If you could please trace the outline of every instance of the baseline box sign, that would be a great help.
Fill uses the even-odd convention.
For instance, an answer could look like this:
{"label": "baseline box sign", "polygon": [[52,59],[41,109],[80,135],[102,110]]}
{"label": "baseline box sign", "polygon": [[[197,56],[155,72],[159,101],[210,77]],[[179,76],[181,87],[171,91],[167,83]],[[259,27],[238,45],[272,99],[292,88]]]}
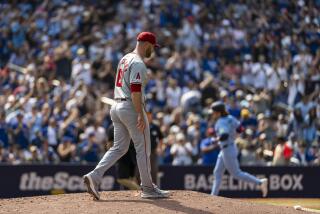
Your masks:
{"label": "baseline box sign", "polygon": [[[94,165],[74,165],[70,164],[62,165],[21,165],[13,166],[0,164],[0,198],[4,198],[65,193],[82,192],[86,190],[82,181],[82,176],[94,168]],[[260,177],[267,177],[269,180],[269,193],[268,197],[320,197],[320,187],[319,183],[320,173],[320,167],[242,167],[242,169]],[[210,193],[213,180],[212,167],[198,166],[181,167],[177,166],[160,166],[159,179],[159,183],[162,189],[183,190],[189,190]],[[220,196],[244,198],[253,197],[261,197],[261,193],[257,186],[243,182],[240,182],[234,179],[229,175],[225,174],[222,182]],[[119,190],[120,188],[116,180],[116,171],[113,166],[104,176],[100,186],[100,190]]]}
{"label": "baseline box sign", "polygon": [[[319,183],[320,175],[320,167],[241,167],[243,171],[248,172],[261,178],[265,177],[269,179],[269,192],[268,197],[309,197],[311,198],[320,197],[320,187]],[[212,167],[199,166],[195,167],[183,167],[163,166],[159,168],[162,172],[161,183],[161,187],[165,189],[183,189],[197,191],[207,193],[211,193],[212,183],[214,178],[212,173],[213,169]],[[244,182],[236,180],[226,173],[223,177],[221,187],[220,196],[244,198],[251,198],[261,197],[261,192],[258,186]]]}
{"label": "baseline box sign", "polygon": [[[44,195],[62,193],[67,193],[82,192],[87,191],[82,180],[82,176],[94,168],[94,165],[18,165],[14,166],[8,165],[0,165],[0,198],[5,198],[27,196]],[[115,168],[111,168],[104,176],[100,186],[101,190],[116,190],[120,188],[116,181],[115,174]]]}

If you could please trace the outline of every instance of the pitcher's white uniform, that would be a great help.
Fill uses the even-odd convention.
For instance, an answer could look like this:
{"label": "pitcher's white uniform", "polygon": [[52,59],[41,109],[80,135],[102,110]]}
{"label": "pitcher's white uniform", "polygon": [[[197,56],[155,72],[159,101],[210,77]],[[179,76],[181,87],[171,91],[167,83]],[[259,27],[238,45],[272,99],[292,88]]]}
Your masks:
{"label": "pitcher's white uniform", "polygon": [[146,126],[143,133],[138,130],[137,126],[137,117],[138,115],[131,100],[131,93],[134,91],[141,91],[143,98],[144,96],[144,90],[147,80],[147,69],[140,56],[134,53],[129,53],[120,60],[117,70],[114,93],[114,97],[117,103],[111,107],[110,113],[114,126],[114,146],[108,150],[94,170],[90,174],[96,185],[99,185],[103,175],[111,166],[115,164],[117,160],[127,152],[131,139],[133,140],[137,155],[137,162],[141,179],[141,186],[146,187],[153,188],[152,177],[151,179],[150,152],[150,147],[151,149],[149,124],[145,112],[144,113]]}

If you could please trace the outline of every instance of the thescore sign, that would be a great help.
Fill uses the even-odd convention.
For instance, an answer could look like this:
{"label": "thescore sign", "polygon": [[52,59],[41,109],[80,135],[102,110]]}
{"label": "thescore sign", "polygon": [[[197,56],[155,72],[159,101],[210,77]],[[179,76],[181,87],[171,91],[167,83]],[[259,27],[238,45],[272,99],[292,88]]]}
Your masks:
{"label": "thescore sign", "polygon": [[[36,172],[32,172],[28,173],[25,173],[21,175],[19,189],[22,191],[28,191],[37,190],[48,191],[53,189],[64,190],[68,192],[85,191],[86,189],[83,183],[83,180],[81,176],[71,175],[67,172],[58,172],[51,176],[38,176]],[[101,182],[100,189],[103,190],[112,190],[116,179],[112,176],[104,176]]]}
{"label": "thescore sign", "polygon": [[[19,197],[23,196],[44,195],[60,193],[84,192],[86,189],[83,183],[82,176],[94,168],[94,165],[80,165],[66,164],[64,165],[13,165],[15,166],[7,165],[0,165],[0,190],[0,198]],[[115,172],[115,168],[111,168],[104,176],[101,182],[100,187],[101,190],[118,190],[119,186],[116,181]]]}

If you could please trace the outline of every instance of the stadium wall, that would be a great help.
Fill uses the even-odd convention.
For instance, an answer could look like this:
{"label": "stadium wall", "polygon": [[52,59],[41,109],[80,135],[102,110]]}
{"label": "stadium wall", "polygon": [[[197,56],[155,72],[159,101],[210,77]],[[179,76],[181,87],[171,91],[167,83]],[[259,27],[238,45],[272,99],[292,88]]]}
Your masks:
{"label": "stadium wall", "polygon": [[[82,176],[94,168],[94,165],[87,165],[61,164],[59,165],[0,165],[0,198],[5,198],[53,194],[81,192],[86,191],[82,181]],[[267,177],[269,180],[269,193],[268,197],[299,197],[320,198],[320,187],[319,183],[320,173],[320,167],[242,167],[242,169],[260,177]],[[164,165],[160,166],[158,182],[159,186],[164,189],[189,190],[210,193],[213,179],[212,172],[213,168],[205,166],[168,166]],[[261,193],[257,186],[237,181],[227,174],[225,174],[223,179],[220,196],[242,198],[254,198],[261,197]],[[105,175],[100,186],[101,190],[118,190],[121,188],[116,181],[116,171],[113,166]]]}

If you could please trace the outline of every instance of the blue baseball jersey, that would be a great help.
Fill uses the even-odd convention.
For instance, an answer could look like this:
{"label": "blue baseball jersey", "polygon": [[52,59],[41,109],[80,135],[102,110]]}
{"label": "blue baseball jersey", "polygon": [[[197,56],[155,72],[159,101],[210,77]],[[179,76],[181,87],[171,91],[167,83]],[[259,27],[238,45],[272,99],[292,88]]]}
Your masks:
{"label": "blue baseball jersey", "polygon": [[234,143],[236,137],[237,131],[236,131],[239,126],[240,126],[240,122],[234,117],[230,115],[224,117],[220,117],[217,121],[215,125],[215,129],[217,137],[221,137],[221,135],[226,134],[230,135],[229,136],[227,140],[223,141],[219,141],[220,146],[223,146],[227,144]]}
{"label": "blue baseball jersey", "polygon": [[222,149],[218,157],[217,163],[214,170],[214,180],[211,195],[218,195],[223,175],[226,168],[232,177],[240,180],[258,185],[262,185],[262,180],[248,173],[241,171],[237,158],[238,152],[236,145],[234,143],[236,136],[237,130],[241,123],[234,117],[230,115],[224,117],[219,118],[215,125],[216,135],[220,138],[223,134],[228,134],[228,138],[224,138],[227,139],[219,142],[220,146],[229,145],[223,149]]}

